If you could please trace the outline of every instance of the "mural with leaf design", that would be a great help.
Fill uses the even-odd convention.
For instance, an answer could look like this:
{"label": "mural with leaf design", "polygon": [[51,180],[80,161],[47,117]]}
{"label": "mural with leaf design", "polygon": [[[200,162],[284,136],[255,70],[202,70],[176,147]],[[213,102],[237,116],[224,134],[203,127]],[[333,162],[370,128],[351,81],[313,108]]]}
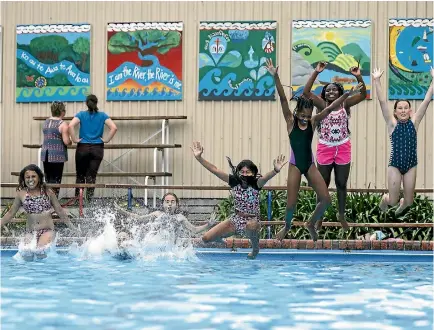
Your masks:
{"label": "mural with leaf design", "polygon": [[276,29],[277,23],[273,21],[257,21],[253,22],[200,22],[199,58],[199,100],[275,100],[275,89],[274,80],[265,67],[266,58],[270,58],[276,63]]}

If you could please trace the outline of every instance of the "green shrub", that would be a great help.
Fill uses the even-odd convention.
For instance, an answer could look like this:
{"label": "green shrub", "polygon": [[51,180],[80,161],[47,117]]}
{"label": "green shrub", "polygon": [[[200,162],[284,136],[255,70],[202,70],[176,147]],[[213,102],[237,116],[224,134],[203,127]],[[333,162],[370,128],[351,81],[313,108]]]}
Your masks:
{"label": "green shrub", "polygon": [[[399,217],[395,216],[396,207],[389,209],[387,213],[382,213],[378,206],[382,195],[377,193],[349,193],[347,197],[346,208],[346,218],[348,222],[361,223],[397,223],[401,222],[412,223],[433,223],[433,203],[426,196],[416,195],[412,206],[405,214]],[[349,231],[345,233],[340,227],[323,227],[319,234],[320,239],[356,239],[356,237],[370,233],[376,230],[380,230],[390,237],[397,237],[408,240],[433,240],[433,228],[379,228],[351,227]],[[307,221],[315,209],[316,203],[316,194],[312,191],[305,191],[303,190],[299,192],[299,196],[293,221]],[[284,220],[287,195],[286,191],[272,191],[271,220]],[[220,221],[228,218],[233,211],[234,204],[232,195],[218,204],[218,213]],[[336,194],[332,194],[332,204],[326,211],[324,217],[324,221],[329,222],[337,222],[337,201]],[[298,239],[311,239],[308,231],[303,227],[297,227],[293,226],[288,237]],[[261,216],[262,220],[267,220],[267,199],[268,191],[262,190],[260,193],[260,202]],[[271,226],[271,237],[274,237],[283,226]],[[261,232],[261,238],[268,238],[268,226],[263,226]]]}

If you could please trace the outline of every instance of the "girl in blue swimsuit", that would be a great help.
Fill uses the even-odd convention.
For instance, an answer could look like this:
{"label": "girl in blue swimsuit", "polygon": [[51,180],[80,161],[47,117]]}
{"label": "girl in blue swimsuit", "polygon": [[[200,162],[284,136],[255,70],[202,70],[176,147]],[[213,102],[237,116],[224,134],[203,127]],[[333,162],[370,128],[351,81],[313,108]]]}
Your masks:
{"label": "girl in blue swimsuit", "polygon": [[45,253],[42,249],[52,242],[55,236],[54,229],[54,225],[51,213],[55,210],[59,216],[68,227],[75,232],[79,232],[75,226],[71,222],[68,218],[66,213],[61,206],[58,201],[55,194],[52,190],[47,188],[44,182],[44,176],[41,170],[38,166],[31,164],[22,169],[19,176],[19,182],[16,197],[12,206],[1,220],[1,227],[10,222],[21,207],[25,210],[28,215],[26,230],[26,243],[29,243],[35,234],[37,245],[37,249],[43,251],[36,257],[46,257]]}
{"label": "girl in blue swimsuit", "polygon": [[[397,100],[394,105],[393,116],[388,108],[387,102],[382,92],[381,87],[380,79],[383,73],[380,69],[375,69],[372,75],[383,116],[386,122],[387,128],[391,143],[391,151],[388,169],[388,193],[383,195],[382,199],[379,206],[383,212],[387,211],[388,207],[396,205],[398,202],[402,180],[404,191],[404,198],[401,198],[399,206],[394,213],[398,216],[413,204],[416,178],[417,160],[417,130],[421,122],[432,99],[433,93],[433,83],[432,80],[424,99],[415,113],[412,111],[410,102],[407,100]],[[434,78],[434,70],[431,66],[430,74]]]}
{"label": "girl in blue swimsuit", "polygon": [[318,114],[312,116],[313,107],[313,100],[304,96],[296,98],[297,104],[293,114],[292,113],[277,71],[279,69],[274,67],[271,59],[267,59],[267,70],[274,76],[277,90],[279,95],[283,113],[285,120],[292,150],[290,165],[288,169],[287,190],[287,204],[285,216],[285,226],[277,235],[277,239],[281,240],[284,239],[291,227],[293,215],[296,206],[298,193],[301,181],[301,176],[304,175],[307,179],[317,195],[318,201],[315,210],[305,225],[314,241],[317,241],[317,233],[315,227],[316,222],[320,220],[327,208],[331,204],[331,200],[326,183],[314,163],[311,146],[313,137],[313,132],[319,123],[330,114],[332,110],[338,107],[350,96],[359,93],[364,85],[360,84],[349,92],[346,92],[326,107]]}

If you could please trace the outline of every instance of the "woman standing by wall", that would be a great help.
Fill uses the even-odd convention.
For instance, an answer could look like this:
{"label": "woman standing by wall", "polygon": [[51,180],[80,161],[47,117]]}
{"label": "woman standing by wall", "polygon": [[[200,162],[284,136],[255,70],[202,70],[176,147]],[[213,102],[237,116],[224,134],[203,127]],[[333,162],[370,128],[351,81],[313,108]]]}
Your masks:
{"label": "woman standing by wall", "polygon": [[[69,135],[67,123],[63,121],[66,112],[65,103],[56,101],[51,104],[51,110],[52,116],[44,121],[43,132],[44,138],[41,150],[41,158],[47,183],[60,184],[62,179],[64,164],[68,159],[67,150],[67,146],[72,144]],[[60,188],[52,188],[57,198],[58,198]]]}
{"label": "woman standing by wall", "polygon": [[[107,114],[99,110],[97,106],[98,100],[96,96],[92,94],[86,97],[87,110],[81,111],[76,114],[69,125],[69,131],[72,141],[77,144],[75,160],[76,164],[76,183],[80,183],[95,184],[98,170],[104,155],[104,144],[111,141],[117,131],[117,127]],[[94,188],[88,188],[86,197],[89,201],[93,196],[94,192]],[[107,138],[103,140],[104,125],[108,125],[109,133]],[[79,135],[79,139],[76,139],[74,129],[80,123]],[[79,196],[79,189],[76,187],[75,195]]]}

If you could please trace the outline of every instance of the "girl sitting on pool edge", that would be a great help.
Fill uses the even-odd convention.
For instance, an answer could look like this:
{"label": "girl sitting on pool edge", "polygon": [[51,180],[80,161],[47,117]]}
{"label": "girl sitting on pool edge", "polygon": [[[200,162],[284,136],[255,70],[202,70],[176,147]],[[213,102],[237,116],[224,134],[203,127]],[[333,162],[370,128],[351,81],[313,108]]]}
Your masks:
{"label": "girl sitting on pool edge", "polygon": [[[79,234],[80,232],[71,222],[63,208],[61,206],[54,192],[46,187],[44,180],[44,176],[41,170],[38,166],[31,164],[22,169],[20,173],[18,186],[16,189],[17,193],[13,204],[10,209],[1,220],[0,228],[11,221],[22,205],[28,215],[25,240],[26,244],[30,243],[33,237],[36,236],[37,250],[35,253],[38,258],[46,258],[44,250],[55,238],[54,223],[51,215],[53,208],[66,225],[73,231]],[[33,252],[31,255],[26,257],[33,259]]]}

